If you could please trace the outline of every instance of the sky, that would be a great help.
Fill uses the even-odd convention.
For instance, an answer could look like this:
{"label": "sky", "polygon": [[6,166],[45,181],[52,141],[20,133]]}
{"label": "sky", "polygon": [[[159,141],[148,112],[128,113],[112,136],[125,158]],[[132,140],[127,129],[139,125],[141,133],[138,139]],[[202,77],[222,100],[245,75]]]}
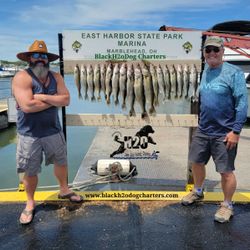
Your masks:
{"label": "sky", "polygon": [[1,21],[0,28],[0,60],[17,61],[16,54],[27,50],[34,40],[43,40],[46,42],[49,52],[58,54],[58,34],[66,30],[103,30],[122,31],[126,30],[133,31],[157,31],[162,25],[206,30],[218,23],[236,20],[250,20],[250,0],[209,0],[205,1],[199,0],[129,0],[122,1],[116,0],[27,0],[0,0],[1,7],[0,12]]}

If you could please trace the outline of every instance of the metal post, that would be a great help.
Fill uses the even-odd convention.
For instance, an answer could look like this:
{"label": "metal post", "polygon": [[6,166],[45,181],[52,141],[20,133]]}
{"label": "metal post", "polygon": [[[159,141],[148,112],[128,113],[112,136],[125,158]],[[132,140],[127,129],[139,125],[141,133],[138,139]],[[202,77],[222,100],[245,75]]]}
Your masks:
{"label": "metal post", "polygon": [[[192,165],[188,160],[187,169],[187,178],[186,191],[190,191],[193,189],[194,183],[192,171]],[[199,101],[194,101],[192,98],[191,100],[190,109],[190,113],[199,115],[200,98]],[[192,141],[192,137],[196,129],[197,128],[191,127],[189,130],[189,139],[188,148],[189,148]],[[205,60],[202,51],[201,52],[201,69],[200,78],[201,80],[202,73],[204,69],[205,64]],[[202,37],[202,49],[206,37],[204,34]]]}
{"label": "metal post", "polygon": [[[59,51],[59,60],[60,70],[60,74],[61,74],[63,78],[64,76],[64,68],[63,55],[63,51],[62,40],[63,38],[61,33],[58,34]],[[65,140],[67,140],[66,125],[66,108],[64,107],[62,107],[62,125],[63,131],[65,138]]]}
{"label": "metal post", "polygon": [[[187,178],[186,191],[191,191],[193,188],[194,181],[193,178],[192,169],[192,165],[188,160],[187,173]],[[192,97],[191,99],[190,112],[192,114],[199,114],[199,101],[194,101]],[[190,127],[189,130],[189,137],[188,148],[189,148],[192,141],[192,137],[196,129],[195,127]]]}
{"label": "metal post", "polygon": [[[60,73],[64,79],[64,70],[63,53],[63,46],[62,41],[63,37],[61,33],[58,34],[59,51],[59,59]],[[66,143],[67,141],[66,124],[66,108],[64,107],[62,107],[62,127],[65,139]],[[68,174],[67,176],[67,184],[68,182]]]}

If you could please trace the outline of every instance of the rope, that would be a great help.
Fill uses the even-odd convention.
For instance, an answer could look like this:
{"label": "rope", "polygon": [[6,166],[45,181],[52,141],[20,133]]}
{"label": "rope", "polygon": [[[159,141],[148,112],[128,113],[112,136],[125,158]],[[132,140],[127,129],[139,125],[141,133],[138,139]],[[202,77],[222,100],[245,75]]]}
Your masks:
{"label": "rope", "polygon": [[[74,190],[80,190],[87,187],[92,185],[101,184],[112,183],[117,182],[117,179],[112,179],[112,177],[118,177],[118,181],[119,180],[123,182],[129,181],[132,177],[132,173],[134,172],[136,168],[135,167],[124,177],[121,176],[121,169],[119,168],[115,168],[116,172],[111,172],[107,175],[97,178],[93,180],[88,180],[81,182],[72,183],[68,184],[69,188],[71,188]],[[55,189],[61,187],[58,185],[51,185],[47,186],[38,186],[37,189]],[[18,188],[7,188],[3,189],[0,189],[0,192],[14,191],[18,191]]]}

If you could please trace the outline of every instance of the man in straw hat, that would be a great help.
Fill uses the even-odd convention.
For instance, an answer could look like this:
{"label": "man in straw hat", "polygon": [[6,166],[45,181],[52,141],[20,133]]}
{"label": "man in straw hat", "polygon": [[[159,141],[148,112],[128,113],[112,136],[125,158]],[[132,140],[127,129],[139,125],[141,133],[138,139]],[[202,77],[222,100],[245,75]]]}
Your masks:
{"label": "man in straw hat", "polygon": [[69,93],[65,85],[63,77],[58,73],[49,70],[49,63],[59,58],[58,55],[48,52],[45,42],[36,40],[29,48],[27,52],[18,53],[16,57],[29,63],[28,69],[18,72],[13,79],[12,84],[13,93],[17,103],[17,126],[18,140],[16,157],[17,159],[17,173],[24,173],[23,181],[27,197],[27,201],[25,209],[21,212],[20,221],[21,224],[28,224],[33,220],[35,206],[34,195],[38,182],[38,175],[41,171],[41,165],[43,158],[43,154],[45,157],[45,165],[54,164],[54,173],[60,185],[60,191],[58,197],[64,199],[68,199],[72,202],[82,202],[82,197],[71,191],[68,186],[67,181],[68,172],[67,171],[67,165],[66,144],[59,120],[58,113],[58,107],[67,106],[70,100]]}
{"label": "man in straw hat", "polygon": [[221,183],[224,199],[214,216],[214,220],[221,223],[228,222],[233,215],[232,197],[236,189],[236,179],[234,174],[235,164],[234,164],[237,152],[237,147],[241,131],[247,117],[247,91],[245,79],[243,71],[236,66],[223,61],[224,47],[223,40],[217,36],[208,36],[204,44],[203,52],[206,62],[201,81],[199,90],[200,98],[200,105],[199,124],[192,141],[189,152],[189,160],[192,164],[192,169],[194,180],[194,190],[182,199],[182,205],[190,205],[203,199],[203,186],[205,178],[205,167],[211,155],[215,164],[216,170],[221,176]]}

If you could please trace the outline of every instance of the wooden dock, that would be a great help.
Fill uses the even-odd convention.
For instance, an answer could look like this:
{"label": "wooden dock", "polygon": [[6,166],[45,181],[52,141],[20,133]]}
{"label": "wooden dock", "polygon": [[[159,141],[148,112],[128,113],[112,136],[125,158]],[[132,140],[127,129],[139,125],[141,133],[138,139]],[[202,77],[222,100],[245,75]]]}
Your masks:
{"label": "wooden dock", "polygon": [[[125,190],[173,190],[178,191],[185,190],[185,186],[187,182],[188,150],[189,128],[185,127],[158,127],[152,126],[155,132],[150,135],[156,144],[148,144],[147,149],[127,149],[122,153],[115,155],[113,159],[129,159],[137,168],[138,175],[132,178],[129,182],[103,183],[94,181],[101,177],[94,174],[90,167],[95,164],[98,159],[111,159],[110,154],[119,148],[120,144],[114,141],[114,135],[120,135],[121,139],[125,136],[134,136],[138,130],[134,128],[126,128],[100,127],[90,147],[81,164],[73,182],[74,184],[83,183],[84,191]],[[237,178],[237,192],[248,192],[250,189],[249,174],[249,163],[248,154],[249,150],[250,128],[244,128],[241,133],[237,156],[235,164],[236,168],[235,174]],[[207,192],[221,192],[220,176],[215,170],[215,166],[211,158],[206,168],[206,174],[205,187]],[[153,151],[157,152],[157,158],[150,157]]]}
{"label": "wooden dock", "polygon": [[8,108],[7,99],[3,99],[5,100],[0,100],[0,129],[3,129],[8,127]]}
{"label": "wooden dock", "polygon": [[0,100],[0,113],[7,111],[8,109],[7,99],[3,99],[5,100]]}

